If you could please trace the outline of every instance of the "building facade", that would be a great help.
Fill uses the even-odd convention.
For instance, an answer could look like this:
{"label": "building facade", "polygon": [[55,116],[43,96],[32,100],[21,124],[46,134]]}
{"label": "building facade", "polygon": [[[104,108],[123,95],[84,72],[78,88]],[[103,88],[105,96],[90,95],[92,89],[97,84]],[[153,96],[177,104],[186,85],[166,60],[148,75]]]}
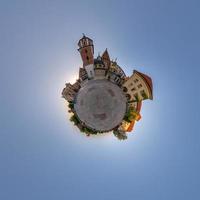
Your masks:
{"label": "building facade", "polygon": [[128,129],[131,123],[132,122],[130,122],[123,120],[121,124],[118,129],[118,130],[122,131],[127,132]]}
{"label": "building facade", "polygon": [[152,82],[151,78],[146,75],[135,70],[133,71],[133,75],[127,79],[126,80],[123,84],[123,89],[126,94],[127,97],[129,101],[141,101],[147,99],[153,99],[153,92],[152,94],[153,89]]}
{"label": "building facade", "polygon": [[62,97],[64,98],[69,102],[73,102],[74,100],[74,98],[77,92],[78,92],[81,87],[80,83],[81,83],[80,79],[78,79],[73,85],[69,83],[67,83],[66,82],[65,87],[62,92]]}
{"label": "building facade", "polygon": [[124,72],[119,65],[116,64],[118,63],[111,61],[110,64],[109,71],[108,69],[107,75],[107,79],[114,83],[119,84],[117,85],[121,85],[123,83],[124,79],[126,76]]}
{"label": "building facade", "polygon": [[65,87],[62,92],[62,97],[64,98],[69,102],[75,101],[74,100],[74,96],[75,98],[76,91],[73,86],[74,85],[69,84],[71,83],[66,83]]}
{"label": "building facade", "polygon": [[95,78],[99,79],[104,78],[105,78],[105,77],[107,70],[107,69],[103,61],[101,56],[100,55],[95,59],[94,60],[94,64]]}
{"label": "building facade", "polygon": [[76,79],[76,82],[71,86],[73,86],[73,90],[76,92],[78,92],[81,86],[80,84],[81,82],[79,78],[77,81]]}
{"label": "building facade", "polygon": [[142,102],[135,102],[133,107],[131,103],[130,105],[129,103],[130,115],[129,121],[128,121],[124,119],[118,129],[126,132],[132,132],[133,129],[135,124],[135,121],[139,121],[141,118],[140,112],[142,104]]}
{"label": "building facade", "polygon": [[79,68],[79,77],[80,81],[83,81],[89,78],[88,77],[86,70],[83,68]]}

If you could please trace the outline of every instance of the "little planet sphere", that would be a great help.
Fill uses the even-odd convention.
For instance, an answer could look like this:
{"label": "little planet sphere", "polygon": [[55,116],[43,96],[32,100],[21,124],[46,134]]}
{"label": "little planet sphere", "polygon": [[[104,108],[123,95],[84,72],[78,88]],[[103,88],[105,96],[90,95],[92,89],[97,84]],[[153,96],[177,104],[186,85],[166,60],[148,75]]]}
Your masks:
{"label": "little planet sphere", "polygon": [[153,100],[153,88],[152,79],[145,74],[133,69],[133,73],[130,77],[126,75],[122,68],[116,62],[111,60],[107,48],[102,55],[98,55],[97,58],[94,58],[94,49],[93,40],[84,35],[78,42],[79,49],[78,50],[81,56],[83,64],[79,69],[79,77],[74,84],[66,83],[65,87],[62,92],[62,97],[68,102],[69,112],[72,114],[70,119],[79,130],[87,135],[87,136],[100,134],[108,132],[112,132],[120,140],[127,139],[127,134],[133,131],[135,122],[141,119],[140,110],[141,112],[142,101],[149,99]]}

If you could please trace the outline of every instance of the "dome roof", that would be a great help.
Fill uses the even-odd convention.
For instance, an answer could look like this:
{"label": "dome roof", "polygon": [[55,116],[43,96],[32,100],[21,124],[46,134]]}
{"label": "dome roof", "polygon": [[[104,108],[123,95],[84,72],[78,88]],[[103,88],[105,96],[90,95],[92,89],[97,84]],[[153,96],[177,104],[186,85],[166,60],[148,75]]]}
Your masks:
{"label": "dome roof", "polygon": [[94,62],[95,66],[97,64],[105,65],[104,64],[101,57],[99,55],[95,60],[94,58]]}

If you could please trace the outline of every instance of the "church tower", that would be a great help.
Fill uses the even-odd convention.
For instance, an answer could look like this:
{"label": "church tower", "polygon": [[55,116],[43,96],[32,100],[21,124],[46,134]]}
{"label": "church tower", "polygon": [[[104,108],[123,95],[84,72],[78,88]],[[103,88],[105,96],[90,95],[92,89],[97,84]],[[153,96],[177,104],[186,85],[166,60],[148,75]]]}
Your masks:
{"label": "church tower", "polygon": [[79,47],[78,51],[80,52],[83,63],[83,67],[86,71],[89,79],[95,78],[94,77],[94,51],[93,40],[89,38],[84,35],[83,36],[79,41],[78,44]]}
{"label": "church tower", "polygon": [[83,67],[85,68],[85,66],[89,65],[94,63],[94,51],[93,40],[92,40],[84,35],[83,36],[79,41],[78,44],[79,48],[78,51],[80,52],[83,63]]}
{"label": "church tower", "polygon": [[107,47],[106,49],[102,55],[102,59],[105,65],[106,69],[108,69],[109,68],[111,63],[108,51],[107,52]]}

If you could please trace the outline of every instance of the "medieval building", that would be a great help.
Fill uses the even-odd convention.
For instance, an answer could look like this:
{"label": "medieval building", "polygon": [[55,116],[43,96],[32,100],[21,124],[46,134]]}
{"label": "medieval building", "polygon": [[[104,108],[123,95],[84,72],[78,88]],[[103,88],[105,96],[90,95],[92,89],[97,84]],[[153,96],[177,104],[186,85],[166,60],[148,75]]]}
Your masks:
{"label": "medieval building", "polygon": [[113,60],[110,64],[110,65],[107,75],[107,79],[108,79],[112,82],[117,84],[120,85],[122,84],[124,79],[126,76],[124,72],[120,66],[116,64],[118,63],[117,62],[113,62]]}
{"label": "medieval building", "polygon": [[[116,61],[111,61],[107,48],[100,57],[100,53],[95,59],[94,56],[94,49],[93,40],[83,35],[83,37],[79,40],[78,44],[79,48],[78,50],[81,56],[83,65],[79,69],[79,79],[73,84],[67,83],[65,87],[62,92],[62,97],[66,99],[69,103],[69,107],[71,108],[70,112],[73,112],[77,119],[73,119],[80,130],[85,132],[88,136],[91,134],[95,134],[113,130],[114,135],[120,139],[127,139],[126,132],[132,132],[136,121],[139,121],[141,118],[140,112],[143,100],[148,99],[153,99],[153,87],[151,78],[145,74],[134,70],[132,75],[128,78],[122,68],[118,65]],[[110,113],[117,108],[121,108],[122,104],[125,107],[114,115],[111,114],[112,120],[108,123],[106,120],[109,118],[101,119],[101,124],[96,120],[96,114],[87,119],[87,114],[92,114],[87,111],[91,109],[92,105],[94,105],[91,111],[92,112],[97,108],[102,108],[103,113],[107,111],[109,107],[109,103],[112,104]],[[94,83],[97,84],[107,84],[111,88],[107,90],[112,92],[104,96],[101,101],[101,94],[96,90],[98,95],[94,98],[90,98],[87,88],[89,85]],[[113,102],[109,100],[106,104],[106,106],[99,106],[100,102],[105,102],[107,96],[110,98],[116,98],[115,102],[122,97],[118,106],[113,106]],[[109,127],[106,123],[110,124],[117,119],[118,114],[122,111],[123,112],[119,122],[117,122],[113,128]],[[86,111],[84,111],[85,115],[80,112],[84,107],[87,107]],[[83,99],[79,101],[78,100],[81,94],[85,95]],[[114,87],[118,88],[117,92],[113,94]],[[105,129],[105,125],[110,128]],[[88,120],[92,121],[89,124]],[[99,128],[100,124],[102,126],[103,127]],[[88,103],[86,105],[84,101]],[[87,121],[84,121],[86,117]],[[105,85],[104,87],[107,92]],[[82,91],[86,91],[85,93]],[[93,103],[96,101],[97,103]]]}
{"label": "medieval building", "polygon": [[103,61],[101,56],[99,54],[98,56],[95,60],[94,58],[94,64],[95,78],[99,79],[98,78],[102,79],[100,78],[105,78],[105,77],[107,70],[105,63]]}
{"label": "medieval building", "polygon": [[79,77],[80,81],[83,81],[88,79],[88,75],[85,69],[83,68],[79,68]]}
{"label": "medieval building", "polygon": [[109,69],[111,63],[108,51],[107,52],[107,47],[106,49],[102,55],[102,60],[104,64],[106,69]]}
{"label": "medieval building", "polygon": [[62,97],[64,98],[69,102],[73,102],[74,100],[74,98],[76,94],[80,88],[80,80],[77,80],[73,85],[69,83],[66,83],[65,87],[62,92]]}
{"label": "medieval building", "polygon": [[83,63],[83,67],[86,71],[89,79],[92,79],[94,76],[94,51],[93,40],[92,40],[84,35],[83,36],[79,41],[78,44],[79,48],[78,51],[80,52]]}

